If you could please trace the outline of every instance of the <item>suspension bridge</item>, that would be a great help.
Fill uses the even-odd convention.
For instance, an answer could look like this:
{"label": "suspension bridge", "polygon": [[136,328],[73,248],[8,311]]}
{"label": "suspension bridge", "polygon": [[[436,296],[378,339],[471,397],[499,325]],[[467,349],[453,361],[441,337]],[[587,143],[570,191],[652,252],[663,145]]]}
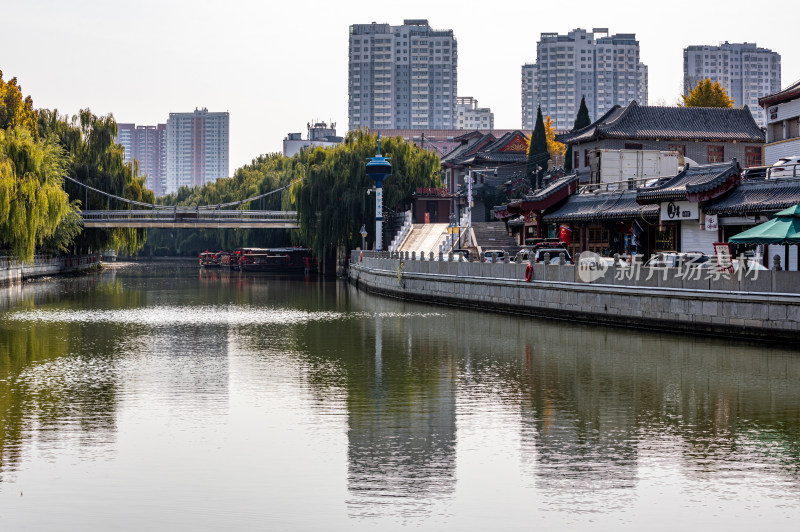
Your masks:
{"label": "suspension bridge", "polygon": [[[85,210],[81,212],[84,228],[164,228],[227,229],[231,228],[248,229],[295,229],[299,227],[296,211],[253,210],[241,210],[242,205],[255,202],[286,189],[295,182],[266,193],[242,200],[214,205],[193,207],[156,205],[132,200],[111,194],[89,186],[68,176],[64,176],[70,181],[84,188],[87,205],[89,191],[104,197],[109,208],[102,210]],[[122,209],[110,209],[111,201],[124,203],[128,208]]]}

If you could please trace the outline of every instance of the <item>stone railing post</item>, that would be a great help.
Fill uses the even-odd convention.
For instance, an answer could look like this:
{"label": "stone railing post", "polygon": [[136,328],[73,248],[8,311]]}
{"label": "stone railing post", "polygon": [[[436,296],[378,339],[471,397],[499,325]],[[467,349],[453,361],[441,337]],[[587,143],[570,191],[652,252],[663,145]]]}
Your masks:
{"label": "stone railing post", "polygon": [[411,259],[412,261],[416,260],[416,251],[411,251]]}

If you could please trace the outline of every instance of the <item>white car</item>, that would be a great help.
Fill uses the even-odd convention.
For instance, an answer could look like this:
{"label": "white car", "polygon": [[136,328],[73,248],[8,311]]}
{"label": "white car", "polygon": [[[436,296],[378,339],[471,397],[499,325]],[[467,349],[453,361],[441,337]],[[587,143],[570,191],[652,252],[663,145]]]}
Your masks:
{"label": "white car", "polygon": [[769,178],[782,177],[800,177],[800,156],[791,156],[789,157],[784,157],[780,159],[769,168]]}

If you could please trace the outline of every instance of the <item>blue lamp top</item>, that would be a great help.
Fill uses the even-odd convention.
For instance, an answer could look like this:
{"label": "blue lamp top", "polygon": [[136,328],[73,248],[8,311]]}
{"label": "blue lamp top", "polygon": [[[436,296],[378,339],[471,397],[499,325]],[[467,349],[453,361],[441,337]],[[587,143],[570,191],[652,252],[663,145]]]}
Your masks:
{"label": "blue lamp top", "polygon": [[388,158],[381,155],[380,148],[380,133],[378,133],[378,151],[377,155],[370,159],[368,159],[366,166],[366,172],[369,177],[376,181],[381,181],[390,175],[393,170]]}

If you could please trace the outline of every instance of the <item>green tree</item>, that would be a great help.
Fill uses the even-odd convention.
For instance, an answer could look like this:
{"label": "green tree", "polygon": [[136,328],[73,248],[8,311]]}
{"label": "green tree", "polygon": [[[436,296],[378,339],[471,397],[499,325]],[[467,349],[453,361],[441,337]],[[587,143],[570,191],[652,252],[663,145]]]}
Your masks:
{"label": "green tree", "polygon": [[[38,129],[41,136],[57,140],[71,160],[67,168],[68,175],[81,183],[113,195],[145,203],[154,203],[154,194],[144,186],[145,177],[138,175],[137,164],[125,164],[122,145],[116,144],[117,126],[112,115],[97,117],[88,108],[69,119],[56,111],[43,110],[39,112]],[[82,250],[100,250],[110,248],[135,253],[143,247],[146,239],[146,230],[126,228],[84,230],[75,240],[75,246]],[[137,208],[129,204],[118,200],[110,200],[102,194],[90,191],[74,183],[67,181],[65,188],[71,199],[79,201],[83,210],[113,208]]]}
{"label": "green tree", "polygon": [[733,108],[734,102],[728,95],[725,89],[719,82],[715,82],[709,79],[702,79],[688,94],[682,96],[684,107],[710,107]]}
{"label": "green tree", "polygon": [[[351,250],[361,243],[359,231],[362,224],[367,224],[375,218],[375,204],[372,196],[367,196],[366,192],[373,186],[373,182],[366,174],[366,159],[375,155],[378,148],[376,136],[368,134],[365,130],[350,131],[340,146],[326,150],[319,148],[300,153],[305,171],[303,180],[292,187],[289,201],[296,207],[301,227],[300,239],[321,257],[341,246]],[[383,184],[384,212],[400,211],[409,207],[413,191],[418,187],[439,186],[439,159],[432,153],[403,141],[400,137],[381,139],[381,153],[391,159],[392,174]],[[369,239],[374,242],[375,235],[369,233]]]}
{"label": "green tree", "polygon": [[70,210],[68,197],[62,186],[67,161],[60,146],[52,141],[37,141],[29,130],[20,125],[10,129],[0,131],[0,242],[7,246],[14,256],[26,262],[33,261],[36,246],[54,235],[59,225]]}
{"label": "green tree", "polygon": [[[160,203],[165,205],[196,206],[235,202],[265,194],[283,188],[304,172],[300,154],[292,158],[286,158],[279,154],[267,154],[253,159],[251,163],[236,170],[230,179],[220,179],[201,187],[182,187],[175,193],[157,199]],[[172,254],[176,253],[192,255],[204,250],[234,249],[238,247],[267,247],[287,245],[298,242],[296,232],[289,230],[228,229],[224,230],[177,230],[159,229],[149,231],[147,244],[154,254]],[[279,192],[257,200],[229,208],[278,210],[294,208],[284,205],[288,192]]]}
{"label": "green tree", "polygon": [[0,129],[6,129],[18,126],[27,129],[35,136],[36,134],[36,126],[37,114],[33,107],[33,102],[31,96],[23,97],[21,87],[17,83],[17,78],[12,78],[7,82],[3,81],[3,74],[0,69]]}
{"label": "green tree", "polygon": [[549,157],[545,127],[540,105],[537,110],[537,117],[535,126],[532,133],[526,165],[526,174],[534,190],[542,188],[544,172],[548,169],[548,161]]}
{"label": "green tree", "polygon": [[[585,100],[585,96],[583,96],[579,107],[579,109],[571,131],[577,131],[591,125],[591,120]],[[571,144],[567,148],[565,155],[565,170],[570,173],[573,169],[573,160],[574,158]]]}

